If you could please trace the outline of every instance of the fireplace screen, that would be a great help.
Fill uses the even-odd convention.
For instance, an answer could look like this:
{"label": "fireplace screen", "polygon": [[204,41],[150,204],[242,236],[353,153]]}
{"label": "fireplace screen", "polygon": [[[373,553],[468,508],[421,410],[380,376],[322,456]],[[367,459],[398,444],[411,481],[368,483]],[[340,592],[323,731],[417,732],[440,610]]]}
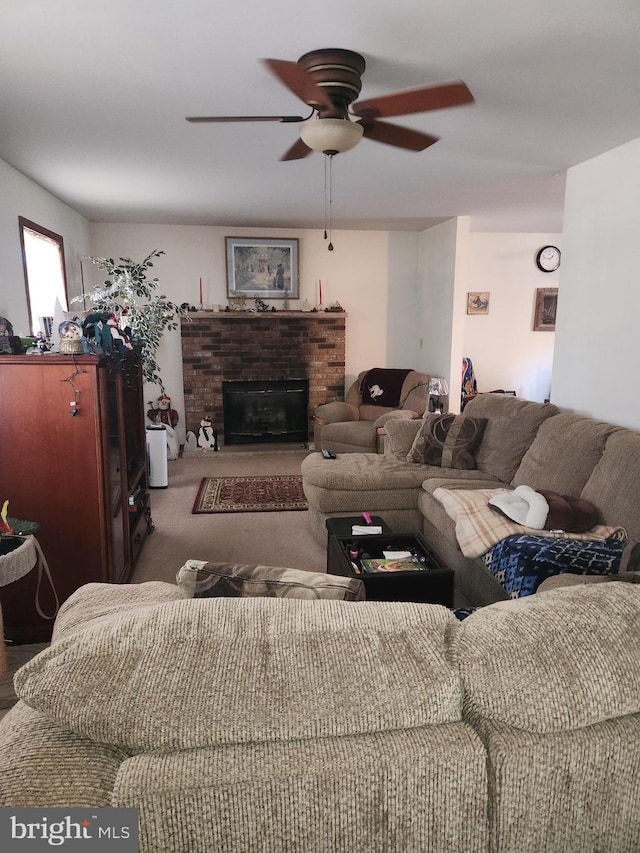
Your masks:
{"label": "fireplace screen", "polygon": [[224,439],[226,444],[277,442],[306,442],[308,438],[308,379],[295,380],[253,381],[224,381],[223,388]]}

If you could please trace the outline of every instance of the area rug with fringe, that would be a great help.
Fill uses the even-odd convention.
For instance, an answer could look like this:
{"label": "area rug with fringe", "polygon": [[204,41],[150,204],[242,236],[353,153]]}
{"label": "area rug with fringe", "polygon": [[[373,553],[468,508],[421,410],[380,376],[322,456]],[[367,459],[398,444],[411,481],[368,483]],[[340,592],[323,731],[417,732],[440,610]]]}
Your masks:
{"label": "area rug with fringe", "polygon": [[209,514],[213,513],[299,511],[307,510],[308,506],[302,487],[302,477],[298,475],[275,475],[273,476],[262,476],[203,478],[192,510],[192,514]]}

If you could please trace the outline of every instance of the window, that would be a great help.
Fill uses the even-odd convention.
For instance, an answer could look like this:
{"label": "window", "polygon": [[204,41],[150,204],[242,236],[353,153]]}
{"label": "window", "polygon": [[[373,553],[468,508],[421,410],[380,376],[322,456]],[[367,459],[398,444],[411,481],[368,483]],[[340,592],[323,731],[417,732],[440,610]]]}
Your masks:
{"label": "window", "polygon": [[31,334],[35,335],[41,330],[48,338],[51,334],[53,320],[57,299],[65,311],[68,310],[67,291],[63,237],[52,232],[23,217],[19,217],[20,236]]}

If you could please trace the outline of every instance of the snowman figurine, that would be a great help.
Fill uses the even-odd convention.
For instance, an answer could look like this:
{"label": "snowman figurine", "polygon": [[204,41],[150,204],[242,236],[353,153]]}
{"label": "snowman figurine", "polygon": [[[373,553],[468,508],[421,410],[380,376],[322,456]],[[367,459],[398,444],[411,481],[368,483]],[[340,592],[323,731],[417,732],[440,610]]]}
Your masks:
{"label": "snowman figurine", "polygon": [[204,450],[211,450],[218,451],[217,431],[213,424],[212,417],[206,416],[201,420],[197,438],[197,447]]}

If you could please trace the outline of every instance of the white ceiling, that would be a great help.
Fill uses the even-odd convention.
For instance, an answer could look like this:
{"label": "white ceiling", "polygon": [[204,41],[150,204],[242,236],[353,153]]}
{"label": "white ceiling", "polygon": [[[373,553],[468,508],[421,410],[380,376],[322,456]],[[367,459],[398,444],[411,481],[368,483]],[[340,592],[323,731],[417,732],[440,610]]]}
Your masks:
{"label": "white ceiling", "polygon": [[278,160],[297,138],[298,124],[188,124],[184,116],[222,114],[306,114],[306,107],[257,61],[266,57],[296,61],[304,52],[325,47],[349,48],[366,57],[362,98],[459,78],[465,81],[477,101],[472,105],[391,120],[441,137],[439,143],[418,154],[366,140],[333,160],[333,227],[419,230],[453,215],[469,215],[473,230],[561,232],[565,169],[640,136],[640,3],[636,0],[368,0],[236,0],[2,0],[0,18],[0,157],[93,221],[272,227],[322,227],[324,220],[324,158],[320,153],[292,163]]}

